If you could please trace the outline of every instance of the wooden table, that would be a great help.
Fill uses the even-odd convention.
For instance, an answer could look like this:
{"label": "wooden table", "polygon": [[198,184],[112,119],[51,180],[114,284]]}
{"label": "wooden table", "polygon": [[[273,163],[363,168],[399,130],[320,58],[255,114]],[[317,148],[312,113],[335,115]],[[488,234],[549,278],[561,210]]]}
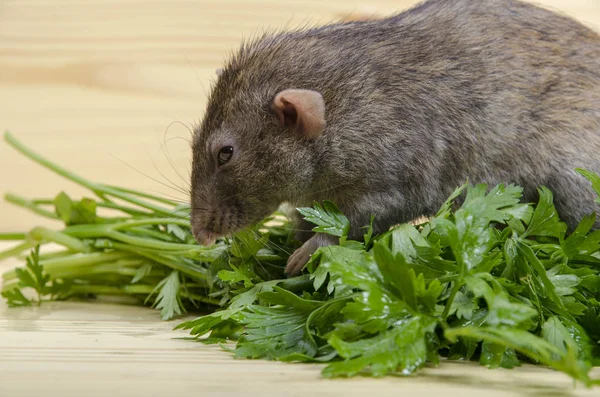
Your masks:
{"label": "wooden table", "polygon": [[[218,1],[152,0],[5,0],[0,3],[0,129],[7,129],[42,154],[91,179],[152,191],[186,200],[190,129],[202,114],[210,80],[228,52],[244,38],[265,27],[294,26],[305,22],[320,23],[342,18],[354,12],[388,14],[408,7],[416,0],[284,0],[222,0]],[[571,381],[561,374],[528,366],[513,371],[491,370],[467,363],[448,363],[412,378],[325,380],[319,378],[319,366],[236,360],[220,349],[174,338],[188,334],[171,330],[176,323],[161,322],[155,310],[106,304],[54,303],[37,308],[7,309],[3,301],[0,305],[0,396],[97,396],[252,395],[261,396],[378,395],[543,396],[598,396],[599,390],[572,389]],[[62,189],[77,197],[83,191],[24,159],[5,145],[0,143],[0,191],[11,191],[30,197],[52,197]],[[543,4],[562,10],[600,29],[600,2],[596,0],[543,0]],[[27,230],[35,225],[60,226],[0,202],[0,232]],[[16,264],[9,261],[0,263],[1,272]],[[166,142],[171,165],[161,145]]]}

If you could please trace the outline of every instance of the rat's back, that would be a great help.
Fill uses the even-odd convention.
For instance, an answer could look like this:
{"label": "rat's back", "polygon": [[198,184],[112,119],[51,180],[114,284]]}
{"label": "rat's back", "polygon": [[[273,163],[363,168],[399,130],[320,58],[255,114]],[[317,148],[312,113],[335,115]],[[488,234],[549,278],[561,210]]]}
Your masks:
{"label": "rat's back", "polygon": [[[524,187],[526,200],[534,200],[538,186],[545,185],[555,193],[555,202],[565,221],[574,226],[582,217],[594,211],[594,194],[586,180],[574,171],[579,167],[600,173],[600,36],[591,29],[568,17],[527,3],[511,0],[430,0],[403,14],[364,27],[378,33],[387,32],[382,40],[374,40],[368,45],[374,82],[370,88],[389,103],[376,115],[391,124],[388,146],[408,160],[394,161],[398,173],[403,175],[396,183],[410,184],[419,179],[425,181],[417,193],[422,197],[433,196],[429,211],[434,210],[451,189],[468,179],[474,183],[516,183]],[[416,207],[413,216],[423,210]],[[407,153],[407,145],[413,154]]]}
{"label": "rat's back", "polygon": [[[295,88],[319,91],[325,102],[327,128],[314,147],[320,160],[312,190],[327,192],[328,197],[306,196],[309,200],[326,198],[335,200],[359,227],[367,223],[371,213],[378,214],[382,227],[391,222],[400,222],[435,211],[451,191],[466,180],[491,184],[514,183],[524,186],[527,200],[535,199],[536,187],[545,185],[555,193],[555,201],[565,220],[572,226],[583,216],[594,210],[594,195],[587,181],[573,171],[578,167],[600,172],[600,37],[592,30],[565,16],[516,0],[429,0],[399,15],[379,20],[339,24],[267,36],[245,45],[229,63],[209,105],[216,109],[248,108],[253,97],[267,102],[281,90]],[[344,188],[330,189],[341,180],[348,182]]]}

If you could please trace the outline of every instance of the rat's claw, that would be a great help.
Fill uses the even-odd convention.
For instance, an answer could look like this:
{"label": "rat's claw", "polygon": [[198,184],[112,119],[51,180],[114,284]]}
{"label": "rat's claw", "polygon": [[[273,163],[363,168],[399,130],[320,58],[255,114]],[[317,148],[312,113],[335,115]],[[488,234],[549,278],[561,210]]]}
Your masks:
{"label": "rat's claw", "polygon": [[308,241],[295,251],[289,258],[285,269],[285,273],[290,276],[295,276],[299,274],[309,260],[311,256],[316,250],[316,248],[308,247],[307,246]]}
{"label": "rat's claw", "polygon": [[311,255],[319,248],[325,246],[335,244],[337,243],[337,238],[329,235],[325,235],[318,233],[309,239],[289,257],[285,271],[288,276],[295,276],[299,274],[310,259]]}

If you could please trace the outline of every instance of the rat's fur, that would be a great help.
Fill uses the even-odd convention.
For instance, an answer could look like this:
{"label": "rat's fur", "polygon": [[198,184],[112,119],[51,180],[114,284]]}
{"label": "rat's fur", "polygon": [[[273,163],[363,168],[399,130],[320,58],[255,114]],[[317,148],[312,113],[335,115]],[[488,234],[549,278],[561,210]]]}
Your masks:
{"label": "rat's fur", "polygon": [[[394,17],[381,20],[345,23],[266,36],[244,45],[227,64],[211,92],[205,116],[193,139],[192,224],[197,239],[206,241],[205,234],[224,235],[257,221],[276,209],[281,202],[310,206],[314,200],[332,199],[349,218],[357,238],[373,213],[376,233],[394,224],[434,213],[454,188],[468,180],[472,183],[514,183],[524,187],[524,200],[533,201],[537,198],[536,188],[545,185],[553,191],[559,213],[572,229],[582,217],[595,210],[594,195],[588,182],[574,171],[577,166],[600,173],[600,36],[570,18],[515,0],[430,0]],[[307,140],[300,133],[281,126],[271,107],[276,93],[289,88],[309,89],[321,93],[325,102],[326,129],[317,139]],[[229,142],[236,148],[231,162],[217,170],[215,155],[219,147]],[[332,242],[324,238],[307,249]]]}

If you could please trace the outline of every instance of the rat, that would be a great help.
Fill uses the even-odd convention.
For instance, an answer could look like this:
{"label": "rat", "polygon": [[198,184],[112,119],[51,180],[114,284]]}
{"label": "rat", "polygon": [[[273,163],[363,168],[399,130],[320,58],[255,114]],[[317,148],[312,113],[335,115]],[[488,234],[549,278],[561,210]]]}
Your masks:
{"label": "rat", "polygon": [[[373,214],[373,232],[380,233],[399,223],[435,214],[452,191],[463,183],[516,184],[523,188],[523,201],[534,202],[538,197],[537,187],[546,186],[553,192],[556,209],[571,230],[583,217],[598,210],[590,183],[574,171],[577,167],[600,172],[600,37],[596,32],[570,17],[518,0],[428,0],[400,13],[384,18],[335,23],[289,31],[271,32],[243,43],[221,69],[209,95],[205,113],[192,139],[191,206],[192,233],[204,246],[264,219],[283,203],[310,207],[315,201],[332,200],[348,218],[351,225],[350,238],[360,239]],[[310,232],[312,226],[298,218],[298,238],[303,244],[287,260],[286,274],[298,275],[317,248],[340,242],[335,236]]]}

